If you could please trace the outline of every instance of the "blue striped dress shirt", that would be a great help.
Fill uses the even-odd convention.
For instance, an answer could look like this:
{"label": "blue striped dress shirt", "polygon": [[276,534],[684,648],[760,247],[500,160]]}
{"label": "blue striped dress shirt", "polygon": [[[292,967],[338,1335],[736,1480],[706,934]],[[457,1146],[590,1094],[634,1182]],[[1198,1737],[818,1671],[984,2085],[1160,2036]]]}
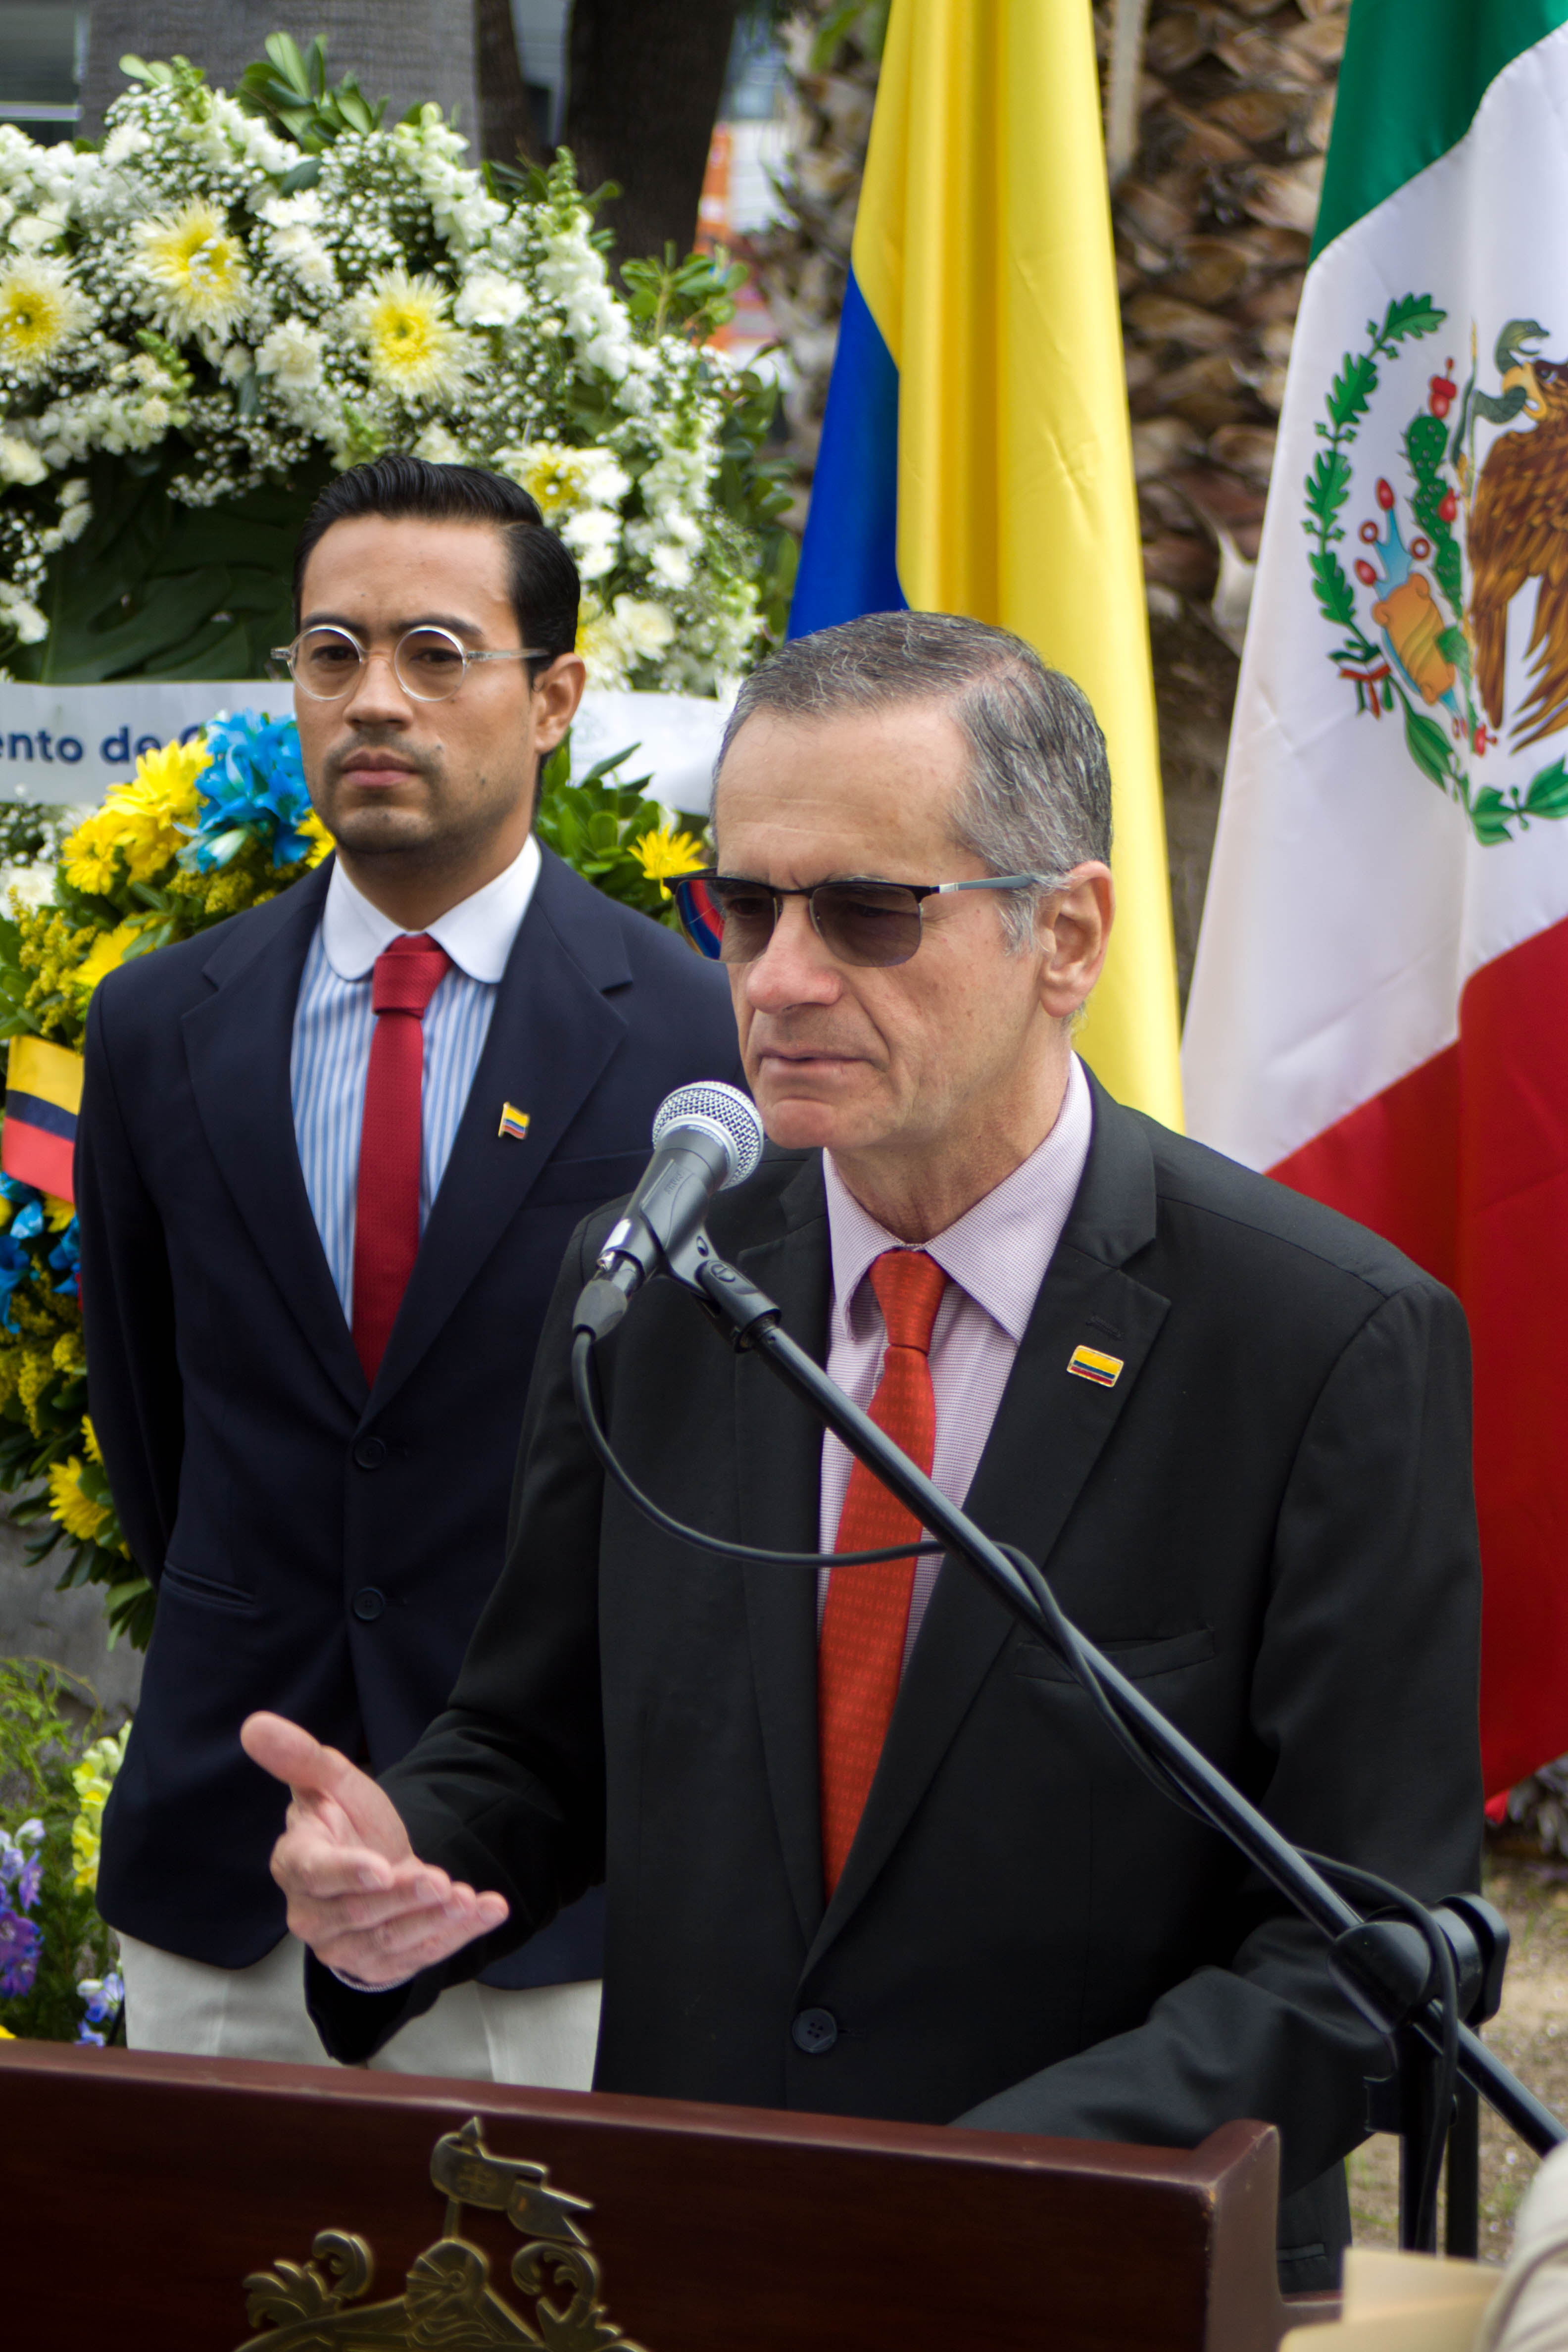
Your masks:
{"label": "blue striped dress shirt", "polygon": [[[344,1315],[352,1324],[353,1250],[361,1125],[373,1034],[372,971],[376,958],[401,929],[367,899],[335,862],[318,929],[308,951],[294,1020],[290,1067],[293,1121],[307,1192]],[[487,1037],[499,984],[539,876],[541,853],[531,835],[516,860],[492,881],[426,928],[452,961],[425,1014],[420,1222],[421,1234],[443,1177]]]}

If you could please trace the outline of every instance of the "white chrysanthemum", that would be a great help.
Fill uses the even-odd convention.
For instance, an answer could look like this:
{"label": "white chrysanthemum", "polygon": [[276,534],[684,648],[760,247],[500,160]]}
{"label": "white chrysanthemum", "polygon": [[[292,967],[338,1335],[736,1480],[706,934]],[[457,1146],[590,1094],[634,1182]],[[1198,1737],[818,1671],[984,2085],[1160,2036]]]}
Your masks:
{"label": "white chrysanthemum", "polygon": [[506,329],[515,324],[527,307],[528,296],[524,286],[494,271],[473,272],[464,283],[455,305],[455,315],[460,325]]}
{"label": "white chrysanthemum", "polygon": [[404,401],[414,402],[453,397],[460,392],[475,355],[467,337],[446,320],[447,295],[437,280],[427,274],[411,275],[400,268],[378,272],[361,297],[346,307],[345,317],[365,352],[372,380]]}
{"label": "white chrysanthemum", "polygon": [[23,215],[13,222],[10,232],[10,242],[16,252],[30,255],[38,252],[43,247],[58,243],[65,225],[51,207]]}
{"label": "white chrysanthemum", "polygon": [[579,447],[556,443],[540,442],[498,452],[495,464],[533,496],[546,520],[553,524],[580,508],[617,506],[630,488],[630,479],[613,452],[601,446]]}
{"label": "white chrysanthemum", "polygon": [[48,467],[37,447],[29,442],[9,434],[0,434],[0,482],[21,485],[35,485],[47,478]]}
{"label": "white chrysanthemum", "polygon": [[655,547],[649,562],[650,574],[658,584],[672,591],[679,591],[690,586],[693,574],[692,558],[689,549],[667,540]]}
{"label": "white chrysanthemum", "polygon": [[440,423],[437,422],[428,426],[414,445],[414,454],[432,464],[461,463],[466,461],[468,454],[459,441]]}
{"label": "white chrysanthemum", "polygon": [[65,263],[56,260],[37,259],[16,262],[0,271],[0,364],[28,379],[43,376],[69,345],[79,337],[94,319],[93,307],[75,284]]}
{"label": "white chrysanthemum", "polygon": [[121,122],[106,138],[102,150],[103,163],[111,167],[119,167],[146,151],[151,143],[146,133],[135,122]]}
{"label": "white chrysanthemum", "polygon": [[311,389],[322,381],[322,336],[296,320],[288,320],[271,330],[256,352],[255,363],[258,375],[275,378],[282,387],[294,391]]}
{"label": "white chrysanthemum", "polygon": [[675,620],[663,604],[623,594],[616,598],[608,626],[612,635],[628,667],[656,656],[673,642],[676,633]]}
{"label": "white chrysanthemum", "polygon": [[166,324],[184,332],[200,326],[222,333],[245,314],[250,294],[243,244],[228,232],[225,214],[210,202],[195,201],[171,214],[159,215],[134,225],[132,235],[139,263]]}
{"label": "white chrysanthemum", "polygon": [[617,555],[621,527],[619,515],[603,509],[585,509],[568,517],[561,525],[561,536],[575,557],[580,576],[587,582],[601,578],[614,568]]}

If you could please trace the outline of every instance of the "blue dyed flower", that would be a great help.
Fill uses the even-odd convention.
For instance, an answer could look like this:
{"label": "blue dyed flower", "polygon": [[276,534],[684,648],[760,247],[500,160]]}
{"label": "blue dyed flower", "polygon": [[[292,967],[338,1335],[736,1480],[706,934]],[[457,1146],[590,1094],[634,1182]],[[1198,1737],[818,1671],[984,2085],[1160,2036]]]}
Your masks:
{"label": "blue dyed flower", "polygon": [[37,1902],[42,1886],[43,1868],[41,1860],[36,1853],[25,1863],[17,1876],[16,1887],[16,1903],[22,1912],[30,1912]]}
{"label": "blue dyed flower", "polygon": [[0,1175],[0,1197],[10,1204],[13,1212],[7,1230],[18,1239],[34,1238],[45,1229],[46,1218],[42,1194],[35,1188],[9,1175]]}
{"label": "blue dyed flower", "polygon": [[25,1995],[31,1990],[36,1977],[42,1947],[42,1934],[36,1923],[9,1908],[0,1909],[0,1996],[10,1998]]}
{"label": "blue dyed flower", "polygon": [[270,844],[273,865],[281,867],[304,858],[312,844],[301,828],[311,811],[294,719],[273,720],[256,711],[248,710],[210,722],[205,732],[209,763],[196,781],[202,820],[181,861],[206,872],[228,864],[253,838]]}
{"label": "blue dyed flower", "polygon": [[94,2031],[84,2021],[79,2025],[77,2039],[78,2045],[86,2044],[100,2048],[106,2047],[106,2035],[100,2032]]}
{"label": "blue dyed flower", "polygon": [[18,1283],[26,1279],[30,1270],[30,1265],[26,1250],[7,1232],[0,1234],[0,1327],[15,1334],[19,1328],[13,1310],[12,1295]]}
{"label": "blue dyed flower", "polygon": [[49,1267],[60,1272],[62,1277],[55,1286],[56,1293],[68,1293],[79,1299],[79,1228],[78,1219],[74,1216],[61,1232],[56,1245],[48,1255]]}

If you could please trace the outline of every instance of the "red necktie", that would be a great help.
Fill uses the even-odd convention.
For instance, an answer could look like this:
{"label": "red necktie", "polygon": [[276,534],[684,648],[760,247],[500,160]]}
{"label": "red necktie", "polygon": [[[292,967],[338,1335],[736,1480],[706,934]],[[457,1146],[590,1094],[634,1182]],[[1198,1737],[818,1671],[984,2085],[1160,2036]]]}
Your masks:
{"label": "red necktie", "polygon": [[445,952],[427,934],[400,935],[376,958],[373,978],[373,1004],[376,1021],[368,1066],[358,1169],[352,1321],[353,1339],[368,1381],[374,1382],[420,1245],[419,1216],[422,1146],[423,1019],[431,997],[451,963]]}
{"label": "red necktie", "polygon": [[[899,1689],[915,1567],[911,1559],[831,1571],[819,1644],[819,1731],[822,1834],[825,1882],[830,1898],[847,1860],[877,1768]],[[889,1339],[869,1417],[929,1475],[932,1467],[937,1414],[928,1358],[931,1331],[947,1278],[941,1266],[923,1251],[886,1251],[871,1266],[868,1276],[882,1311]],[[838,1552],[877,1549],[921,1536],[920,1523],[858,1460],[853,1464],[834,1546]]]}

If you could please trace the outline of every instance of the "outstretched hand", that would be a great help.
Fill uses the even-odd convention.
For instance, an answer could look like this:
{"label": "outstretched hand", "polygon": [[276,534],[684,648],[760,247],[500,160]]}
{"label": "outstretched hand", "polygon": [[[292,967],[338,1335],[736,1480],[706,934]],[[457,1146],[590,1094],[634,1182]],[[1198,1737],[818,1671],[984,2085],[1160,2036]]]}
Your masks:
{"label": "outstretched hand", "polygon": [[502,1924],[510,1908],[500,1894],[477,1892],[415,1856],[401,1818],[375,1781],[300,1727],[272,1713],[249,1716],[241,1729],[241,1743],[251,1759],[291,1789],[286,1830],[272,1853],[272,1874],[288,1897],[288,1927],[326,1966],[368,1987],[398,1984]]}

